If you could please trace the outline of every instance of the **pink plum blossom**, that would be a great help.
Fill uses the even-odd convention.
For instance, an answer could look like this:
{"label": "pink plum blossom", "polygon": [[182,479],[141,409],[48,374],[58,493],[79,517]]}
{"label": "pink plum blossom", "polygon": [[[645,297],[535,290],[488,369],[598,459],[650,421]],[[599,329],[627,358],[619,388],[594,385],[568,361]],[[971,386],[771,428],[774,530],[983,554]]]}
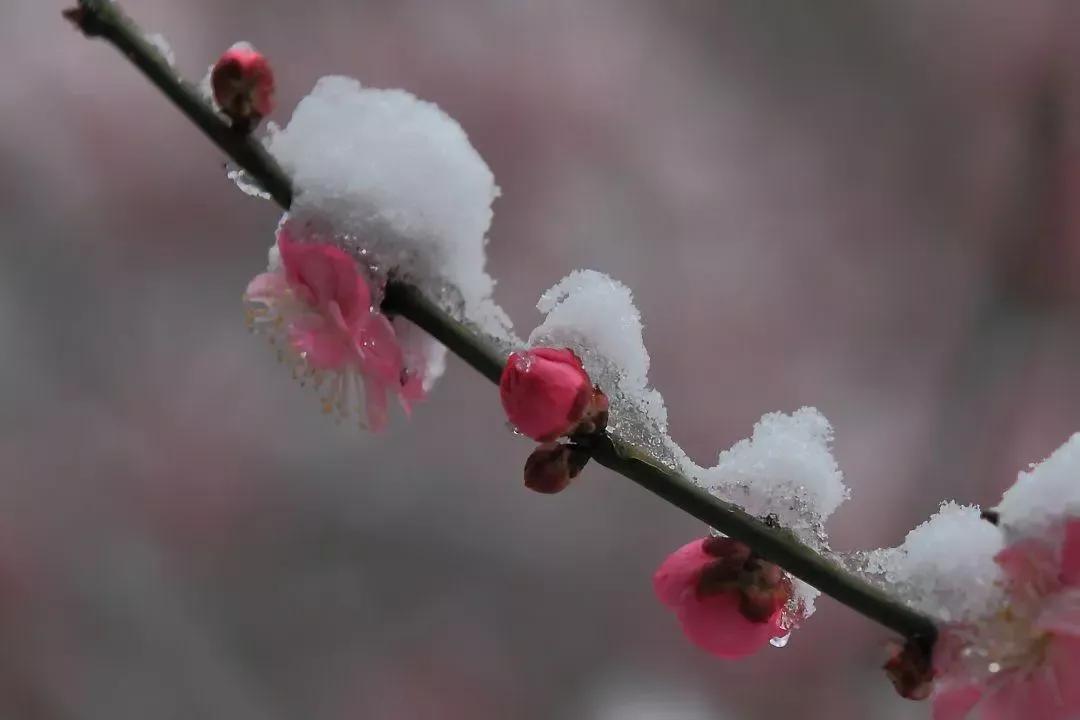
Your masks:
{"label": "pink plum blossom", "polygon": [[654,589],[660,601],[675,611],[686,636],[704,650],[722,658],[739,658],[755,653],[772,639],[789,634],[781,622],[783,609],[791,595],[790,582],[778,567],[755,556],[747,545],[729,538],[709,537],[686,544],[668,557],[654,575]]}
{"label": "pink plum blossom", "polygon": [[1080,519],[1067,520],[1058,539],[1051,541],[1030,538],[1018,541],[999,553],[995,559],[1005,572],[1008,603],[997,614],[973,627],[959,626],[945,629],[934,654],[939,686],[934,696],[934,720],[961,720],[965,718],[1045,720],[1063,720],[1080,717]]}
{"label": "pink plum blossom", "polygon": [[388,420],[388,395],[395,394],[407,414],[412,403],[424,397],[420,368],[406,368],[392,323],[372,305],[372,294],[366,279],[345,251],[329,243],[315,242],[307,243],[295,241],[286,222],[276,234],[281,266],[253,278],[245,292],[250,325],[270,331],[272,343],[282,345],[280,357],[294,363],[294,373],[305,382],[311,381],[322,394],[324,412],[348,416],[354,393],[360,401],[360,383],[368,426],[377,432],[385,427]]}

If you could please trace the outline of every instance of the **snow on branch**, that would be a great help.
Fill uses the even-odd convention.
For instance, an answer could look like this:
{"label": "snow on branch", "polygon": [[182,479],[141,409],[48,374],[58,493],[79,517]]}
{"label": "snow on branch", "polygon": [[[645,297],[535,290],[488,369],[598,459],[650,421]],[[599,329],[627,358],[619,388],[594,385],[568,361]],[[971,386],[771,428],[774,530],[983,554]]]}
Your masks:
{"label": "snow on branch", "polygon": [[500,396],[512,422],[539,444],[526,467],[528,486],[552,493],[568,487],[590,460],[600,463],[704,522],[703,535],[670,555],[653,578],[656,591],[694,642],[717,655],[737,658],[767,643],[782,644],[791,628],[808,617],[819,590],[905,637],[885,668],[902,694],[916,699],[932,695],[938,720],[973,716],[1070,718],[1080,711],[1080,434],[1019,478],[993,513],[949,502],[896,547],[842,557],[829,547],[826,520],[851,494],[831,450],[833,430],[822,414],[811,408],[762,416],[750,437],[719,453],[714,467],[699,467],[668,434],[664,398],[649,384],[643,321],[626,286],[598,271],[575,270],[540,298],[544,321],[522,343],[492,296],[495,281],[486,273],[485,249],[497,188],[493,175],[458,124],[437,107],[401,90],[376,90],[344,77],[322,78],[283,129],[271,127],[264,144],[252,131],[269,106],[270,70],[249,54],[215,66],[229,70],[215,87],[216,107],[174,71],[160,38],[149,39],[112,1],[84,0],[64,14],[88,35],[104,37],[118,48],[285,211],[267,267],[248,288],[249,320],[270,336],[301,378],[317,386],[332,409],[362,397],[368,425],[385,426],[390,397],[409,411],[441,373],[447,348],[500,386]]}

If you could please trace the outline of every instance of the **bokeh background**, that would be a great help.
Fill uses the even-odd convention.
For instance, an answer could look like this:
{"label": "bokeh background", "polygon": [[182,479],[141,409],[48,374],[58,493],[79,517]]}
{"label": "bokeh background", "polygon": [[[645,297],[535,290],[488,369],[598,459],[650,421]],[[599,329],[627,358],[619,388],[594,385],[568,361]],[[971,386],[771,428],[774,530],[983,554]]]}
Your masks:
{"label": "bokeh background", "polygon": [[[534,496],[521,486],[520,468],[531,446],[506,431],[493,389],[458,361],[412,420],[377,438],[334,425],[243,324],[239,294],[263,264],[278,212],[230,187],[218,152],[109,46],[81,39],[61,21],[56,0],[3,0],[0,15],[0,718],[103,719],[672,720],[926,718],[928,709],[897,699],[878,670],[888,633],[828,599],[788,646],[733,665],[695,651],[652,597],[650,575],[663,556],[703,530],[693,521],[598,466],[559,497]],[[1018,471],[1080,429],[1080,10],[1072,0],[817,0],[813,3],[752,0],[259,0],[130,0],[127,7],[147,29],[167,34],[182,72],[196,79],[233,40],[250,39],[272,58],[279,82],[280,123],[321,74],[343,73],[431,98],[462,122],[501,184],[489,253],[499,299],[527,335],[539,294],[574,267],[602,269],[635,288],[653,360],[652,380],[668,399],[674,437],[702,464],[745,435],[762,412],[816,405],[835,423],[837,456],[855,495],[830,522],[838,549],[891,546],[946,498],[992,504]]]}

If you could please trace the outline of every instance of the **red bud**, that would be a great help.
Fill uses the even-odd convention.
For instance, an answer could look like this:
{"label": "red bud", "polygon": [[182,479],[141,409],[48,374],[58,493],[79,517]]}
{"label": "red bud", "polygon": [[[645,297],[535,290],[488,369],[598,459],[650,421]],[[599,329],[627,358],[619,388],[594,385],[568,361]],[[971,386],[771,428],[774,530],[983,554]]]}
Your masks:
{"label": "red bud", "polygon": [[555,443],[549,443],[540,446],[530,455],[526,463],[524,473],[526,487],[540,493],[553,494],[564,490],[580,472],[589,459],[588,454],[574,446]]}
{"label": "red bud", "polygon": [[250,132],[273,108],[274,79],[272,70],[266,57],[245,43],[238,43],[224,53],[211,70],[211,85],[215,101],[223,113],[229,117],[235,129],[241,132]]}
{"label": "red bud", "polygon": [[548,442],[572,432],[584,415],[592,395],[592,384],[579,359],[570,349],[536,348],[510,354],[500,380],[500,395],[507,417],[519,432],[540,442]]}

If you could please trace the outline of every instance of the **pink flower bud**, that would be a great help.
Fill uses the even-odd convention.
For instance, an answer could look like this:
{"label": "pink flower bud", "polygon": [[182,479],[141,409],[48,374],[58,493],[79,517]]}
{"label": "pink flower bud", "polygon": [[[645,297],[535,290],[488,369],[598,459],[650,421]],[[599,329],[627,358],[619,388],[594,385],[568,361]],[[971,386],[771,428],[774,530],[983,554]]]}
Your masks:
{"label": "pink flower bud", "polygon": [[571,445],[552,443],[546,443],[535,449],[526,462],[524,473],[526,487],[539,493],[550,494],[558,493],[567,487],[580,472],[589,459],[589,454]]}
{"label": "pink flower bud", "polygon": [[211,85],[215,101],[223,113],[231,119],[234,129],[242,132],[248,132],[273,110],[274,78],[272,70],[265,56],[246,44],[238,43],[224,53],[211,70]]}
{"label": "pink flower bud", "polygon": [[500,379],[500,396],[507,417],[519,432],[539,442],[548,442],[573,431],[584,416],[593,394],[591,382],[578,357],[569,349],[535,348],[526,351],[511,353]]}
{"label": "pink flower bud", "polygon": [[723,658],[737,658],[753,654],[772,638],[786,635],[788,631],[780,626],[781,612],[791,595],[790,581],[779,568],[756,557],[746,545],[729,538],[704,538],[687,544],[668,557],[654,575],[654,587],[659,600],[674,610],[687,637],[702,649]]}

